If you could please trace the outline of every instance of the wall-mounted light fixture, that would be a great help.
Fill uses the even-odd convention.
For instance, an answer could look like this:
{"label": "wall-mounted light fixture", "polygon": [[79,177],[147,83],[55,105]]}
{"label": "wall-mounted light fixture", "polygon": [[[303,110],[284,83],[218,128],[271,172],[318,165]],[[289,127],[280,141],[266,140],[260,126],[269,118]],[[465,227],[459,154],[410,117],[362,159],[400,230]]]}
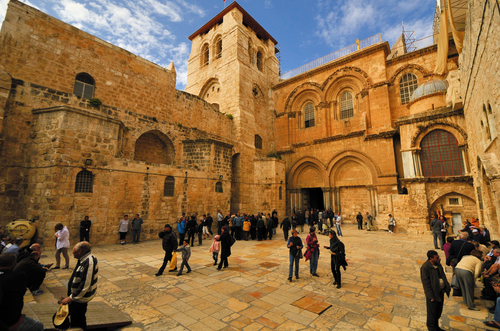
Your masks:
{"label": "wall-mounted light fixture", "polygon": [[93,161],[92,159],[86,159],[84,164],[86,165],[84,166],[91,166]]}
{"label": "wall-mounted light fixture", "polygon": [[223,179],[223,175],[219,175],[219,179],[222,180]]}

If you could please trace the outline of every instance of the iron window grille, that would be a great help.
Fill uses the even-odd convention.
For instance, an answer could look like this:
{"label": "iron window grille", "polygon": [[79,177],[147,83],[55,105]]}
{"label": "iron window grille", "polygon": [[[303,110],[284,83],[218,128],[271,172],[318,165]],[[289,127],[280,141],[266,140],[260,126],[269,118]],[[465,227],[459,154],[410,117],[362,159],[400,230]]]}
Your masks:
{"label": "iron window grille", "polygon": [[175,178],[171,176],[167,176],[164,183],[164,196],[169,197],[173,197],[174,195],[175,182]]}
{"label": "iron window grille", "polygon": [[254,141],[255,148],[260,149],[262,149],[262,139],[259,135],[255,135],[255,143]]}
{"label": "iron window grille", "polygon": [[346,91],[342,94],[341,99],[341,119],[345,119],[348,118],[353,117],[353,100],[352,95],[351,93]]}
{"label": "iron window grille", "polygon": [[77,96],[89,99],[93,98],[94,92],[95,82],[93,78],[89,75],[85,73],[81,73],[76,76],[75,81],[74,90],[73,94],[77,95]]}
{"label": "iron window grille", "polygon": [[93,193],[93,188],[94,174],[90,171],[86,170],[82,170],[77,174],[75,184],[75,193]]}
{"label": "iron window grille", "polygon": [[425,177],[459,176],[464,174],[463,158],[460,152],[456,138],[449,132],[442,130],[435,130],[432,131],[424,137],[421,143],[421,158],[423,173]]}
{"label": "iron window grille", "polygon": [[215,188],[215,192],[219,193],[223,193],[223,189],[222,182],[216,182]]}
{"label": "iron window grille", "polygon": [[399,86],[400,88],[400,92],[401,104],[405,104],[409,102],[413,92],[418,86],[418,80],[416,76],[411,73],[407,73],[402,76]]}

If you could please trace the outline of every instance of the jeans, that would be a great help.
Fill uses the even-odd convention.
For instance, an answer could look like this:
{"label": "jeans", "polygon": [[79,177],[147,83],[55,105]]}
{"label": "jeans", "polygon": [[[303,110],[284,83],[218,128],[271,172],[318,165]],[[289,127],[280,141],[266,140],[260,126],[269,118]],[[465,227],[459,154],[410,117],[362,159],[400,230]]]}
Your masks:
{"label": "jeans", "polygon": [[273,230],[273,235],[276,235],[276,227],[274,227]]}
{"label": "jeans", "polygon": [[66,264],[65,265],[67,268],[69,265],[69,260],[68,249],[69,248],[65,247],[57,250],[55,254],[56,262],[56,266],[60,266],[60,254],[62,253],[65,259]]}
{"label": "jeans", "polygon": [[179,233],[179,246],[182,246],[183,244],[183,242],[185,238],[185,233]]}
{"label": "jeans", "polygon": [[340,268],[341,268],[340,264],[337,263],[337,257],[333,255],[331,255],[331,270],[336,284],[341,285],[341,273]]}
{"label": "jeans", "polygon": [[182,261],[178,274],[182,274],[182,273],[184,266],[186,266],[189,273],[191,270],[191,268],[188,263],[188,260],[184,259],[182,259]]}
{"label": "jeans", "polygon": [[217,264],[218,258],[218,254],[220,253],[216,252],[213,252],[213,258],[215,262],[215,264]]}
{"label": "jeans", "polygon": [[300,261],[299,257],[295,256],[294,256],[291,254],[289,254],[289,258],[290,262],[289,267],[289,278],[292,278],[293,270],[293,266],[295,263],[295,276],[298,277],[299,269],[299,261]]}
{"label": "jeans", "polygon": [[341,225],[336,223],[335,225],[337,230],[337,235],[339,236],[343,236],[342,233],[341,229]]}
{"label": "jeans", "polygon": [[319,252],[317,249],[311,254],[310,263],[310,270],[311,274],[315,274],[317,271],[319,256]]}
{"label": "jeans", "polygon": [[27,316],[25,316],[22,323],[13,331],[44,331],[44,324],[31,318]]}
{"label": "jeans", "polygon": [[132,230],[133,236],[133,242],[134,242],[138,243],[140,238],[141,229],[134,229]]}
{"label": "jeans", "polygon": [[[433,234],[433,238],[435,249],[439,249],[439,248],[443,249],[444,246],[443,239],[441,232],[437,232],[433,231],[432,234]],[[439,237],[440,247],[438,247],[437,240]]]}
{"label": "jeans", "polygon": [[499,324],[500,322],[500,297],[498,297],[496,301],[496,306],[494,316],[494,321],[498,322]]}

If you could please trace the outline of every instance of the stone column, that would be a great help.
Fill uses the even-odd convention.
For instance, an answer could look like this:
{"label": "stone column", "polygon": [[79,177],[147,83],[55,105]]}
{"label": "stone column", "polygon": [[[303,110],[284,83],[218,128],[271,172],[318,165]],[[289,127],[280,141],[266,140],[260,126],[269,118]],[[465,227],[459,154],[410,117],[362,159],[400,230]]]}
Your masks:
{"label": "stone column", "polygon": [[330,207],[330,188],[322,188],[323,194],[324,205],[325,209],[329,209]]}
{"label": "stone column", "polygon": [[463,161],[464,173],[465,174],[470,174],[469,162],[468,158],[468,154],[466,148],[466,146],[459,146],[459,152],[461,153]]}
{"label": "stone column", "polygon": [[415,171],[415,176],[418,177],[423,177],[423,173],[422,168],[420,156],[420,150],[416,150],[414,151],[413,152],[413,159]]}

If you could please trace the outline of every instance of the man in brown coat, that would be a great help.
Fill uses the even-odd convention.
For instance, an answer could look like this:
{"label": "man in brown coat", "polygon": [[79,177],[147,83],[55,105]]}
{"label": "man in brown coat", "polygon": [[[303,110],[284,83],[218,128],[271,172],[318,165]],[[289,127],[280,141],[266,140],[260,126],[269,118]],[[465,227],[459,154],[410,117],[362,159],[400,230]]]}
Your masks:
{"label": "man in brown coat", "polygon": [[429,250],[427,253],[428,260],[423,264],[420,270],[421,274],[421,279],[426,297],[427,317],[427,326],[429,331],[440,331],[444,329],[439,327],[439,320],[442,314],[444,299],[444,292],[449,296],[451,288],[440,262],[439,254],[433,250]]}

